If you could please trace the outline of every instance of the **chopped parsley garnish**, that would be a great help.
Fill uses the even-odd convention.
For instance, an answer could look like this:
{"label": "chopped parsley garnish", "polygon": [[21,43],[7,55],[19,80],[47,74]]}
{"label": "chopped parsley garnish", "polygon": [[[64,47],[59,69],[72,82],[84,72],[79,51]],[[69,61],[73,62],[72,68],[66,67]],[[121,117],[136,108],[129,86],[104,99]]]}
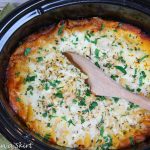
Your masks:
{"label": "chopped parsley garnish", "polygon": [[51,47],[55,50],[56,50],[56,47]]}
{"label": "chopped parsley garnish", "polygon": [[104,126],[101,126],[100,130],[100,134],[103,138],[104,130]]}
{"label": "chopped parsley garnish", "polygon": [[89,43],[90,42],[94,44],[97,44],[97,42],[99,38],[97,38],[94,40],[89,39],[92,38],[90,37],[94,35],[94,33],[92,32],[87,31],[85,35],[85,41],[86,39]]}
{"label": "chopped parsley garnish", "polygon": [[133,78],[136,78],[137,74],[137,67],[134,72]]}
{"label": "chopped parsley garnish", "polygon": [[34,88],[32,87],[34,86],[29,85],[27,88],[27,90],[25,94],[27,94],[29,91],[32,96],[33,94],[33,92],[32,92]]}
{"label": "chopped parsley garnish", "polygon": [[105,27],[105,26],[102,22],[100,29],[101,32]]}
{"label": "chopped parsley garnish", "polygon": [[122,66],[115,66],[115,68],[122,72],[124,75],[127,73],[125,69],[127,67],[123,68]]}
{"label": "chopped parsley garnish", "polygon": [[131,137],[129,137],[130,143],[133,147],[135,144],[134,139],[131,135]]}
{"label": "chopped parsley garnish", "polygon": [[86,106],[85,99],[86,98],[81,98],[81,99],[78,104],[80,106]]}
{"label": "chopped parsley garnish", "polygon": [[68,121],[69,127],[71,124],[75,126],[75,124],[71,119]]}
{"label": "chopped parsley garnish", "polygon": [[101,146],[102,150],[108,150],[112,145],[112,137],[109,135],[104,137],[105,144],[104,144]]}
{"label": "chopped parsley garnish", "polygon": [[62,99],[60,102],[60,105],[61,107],[64,102]]}
{"label": "chopped parsley garnish", "polygon": [[127,63],[126,62],[122,56],[119,56],[117,60],[123,63]]}
{"label": "chopped parsley garnish", "polygon": [[46,91],[49,90],[49,86],[48,83],[45,83],[44,88]]}
{"label": "chopped parsley garnish", "polygon": [[22,101],[21,100],[21,98],[17,97],[16,100],[18,102]]}
{"label": "chopped parsley garnish", "polygon": [[101,101],[107,100],[106,99],[106,97],[104,96],[98,96],[97,95],[96,100]]}
{"label": "chopped parsley garnish", "polygon": [[129,102],[129,107],[126,109],[129,110],[134,109],[139,107],[140,106],[133,103]]}
{"label": "chopped parsley garnish", "polygon": [[54,94],[56,97],[60,98],[64,98],[62,92],[61,91],[57,91],[58,92]]}
{"label": "chopped parsley garnish", "polygon": [[47,123],[47,127],[51,127],[51,124],[49,123]]}
{"label": "chopped parsley garnish", "polygon": [[46,106],[48,107],[53,107],[55,105],[51,103]]}
{"label": "chopped parsley garnish", "polygon": [[66,116],[62,116],[61,118],[66,121],[67,121],[67,120]]}
{"label": "chopped parsley garnish", "polygon": [[57,80],[53,80],[55,81],[49,81],[50,86],[55,87],[59,84],[60,84],[61,81]]}
{"label": "chopped parsley garnish", "polygon": [[85,94],[86,96],[90,96],[91,95],[91,91],[88,89],[87,89]]}
{"label": "chopped parsley garnish", "polygon": [[61,35],[63,32],[65,25],[64,24],[64,22],[58,30],[58,35]]}
{"label": "chopped parsley garnish", "polygon": [[55,108],[52,108],[52,112],[55,113],[57,112]]}
{"label": "chopped parsley garnish", "polygon": [[82,113],[84,114],[90,111],[87,109],[85,110],[83,110]]}
{"label": "chopped parsley garnish", "polygon": [[18,77],[20,74],[20,72],[16,72],[15,75],[16,76]]}
{"label": "chopped parsley garnish", "polygon": [[31,82],[36,80],[34,79],[38,76],[30,76],[28,74],[25,80],[25,82]]}
{"label": "chopped parsley garnish", "polygon": [[71,101],[75,104],[78,102],[76,101],[78,100],[74,99]]}
{"label": "chopped parsley garnish", "polygon": [[99,122],[96,126],[100,131],[101,126],[103,125],[104,121],[103,114]]}
{"label": "chopped parsley garnish", "polygon": [[139,88],[137,88],[136,91],[139,92],[142,90]]}
{"label": "chopped parsley garnish", "polygon": [[119,99],[118,97],[113,97],[114,102],[116,103],[120,100]]}
{"label": "chopped parsley garnish", "polygon": [[131,92],[134,92],[134,89],[132,89],[127,85],[126,84],[126,89]]}
{"label": "chopped parsley garnish", "polygon": [[142,86],[143,85],[143,81],[146,77],[146,75],[144,71],[141,71],[140,73],[139,82],[139,86]]}
{"label": "chopped parsley garnish", "polygon": [[100,50],[96,48],[95,51],[95,58],[98,59],[100,58],[99,54],[100,52]]}
{"label": "chopped parsley garnish", "polygon": [[50,134],[45,134],[44,139],[44,140],[49,141],[51,136]]}
{"label": "chopped parsley garnish", "polygon": [[149,57],[149,55],[146,55],[141,58],[137,60],[139,61],[137,62],[140,62],[144,60],[144,59]]}
{"label": "chopped parsley garnish", "polygon": [[115,79],[119,77],[118,75],[111,75],[111,77],[113,80],[117,80]]}
{"label": "chopped parsley garnish", "polygon": [[43,117],[47,117],[48,113],[46,112],[45,111],[42,115]]}
{"label": "chopped parsley garnish", "polygon": [[31,49],[32,48],[26,48],[24,52],[25,57],[26,56],[30,53]]}
{"label": "chopped parsley garnish", "polygon": [[81,116],[81,123],[82,125],[85,121],[86,120],[82,117],[84,116]]}
{"label": "chopped parsley garnish", "polygon": [[95,64],[99,69],[100,67],[100,66],[98,62],[95,62]]}
{"label": "chopped parsley garnish", "polygon": [[43,57],[37,57],[37,62],[39,62],[43,61]]}
{"label": "chopped parsley garnish", "polygon": [[103,65],[104,67],[111,68],[112,66],[112,64],[111,63],[107,63]]}
{"label": "chopped parsley garnish", "polygon": [[56,115],[49,115],[50,120],[51,119],[57,117]]}
{"label": "chopped parsley garnish", "polygon": [[95,102],[92,102],[89,107],[89,109],[91,112],[94,108],[95,110],[95,107],[99,105],[98,104],[95,100]]}
{"label": "chopped parsley garnish", "polygon": [[101,38],[103,38],[107,37],[107,35],[102,35]]}

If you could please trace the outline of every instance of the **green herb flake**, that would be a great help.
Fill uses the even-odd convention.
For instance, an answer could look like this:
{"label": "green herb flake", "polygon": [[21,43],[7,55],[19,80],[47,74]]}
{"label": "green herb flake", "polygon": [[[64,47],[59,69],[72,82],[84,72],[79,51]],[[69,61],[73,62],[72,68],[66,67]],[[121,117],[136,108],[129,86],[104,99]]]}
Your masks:
{"label": "green herb flake", "polygon": [[82,117],[84,116],[81,116],[81,123],[82,125],[85,121],[86,120]]}
{"label": "green herb flake", "polygon": [[79,101],[78,105],[81,106],[86,106],[85,98],[83,98]]}
{"label": "green herb flake", "polygon": [[84,114],[88,112],[90,111],[87,109],[86,109],[81,112]]}
{"label": "green herb flake", "polygon": [[113,97],[114,102],[116,103],[120,100],[119,99],[118,97]]}
{"label": "green herb flake", "polygon": [[101,126],[100,130],[100,134],[103,138],[104,130],[104,126]]}
{"label": "green herb flake", "polygon": [[63,23],[58,30],[58,35],[61,35],[63,32],[65,26],[64,23]]}
{"label": "green herb flake", "polygon": [[134,139],[132,136],[130,137],[129,138],[130,143],[133,147],[135,144]]}
{"label": "green herb flake", "polygon": [[95,58],[98,59],[100,58],[99,54],[100,52],[100,50],[96,48],[95,51]]}
{"label": "green herb flake", "polygon": [[134,72],[133,78],[136,78],[137,74],[137,67]]}
{"label": "green herb flake", "polygon": [[57,112],[55,108],[52,108],[52,112],[55,113]]}
{"label": "green herb flake", "polygon": [[51,103],[46,106],[48,107],[53,107],[55,105]]}
{"label": "green herb flake", "polygon": [[128,106],[127,110],[131,110],[136,108],[140,108],[138,107],[140,106],[133,103],[129,102],[129,108]]}
{"label": "green herb flake", "polygon": [[47,123],[47,127],[51,127],[51,124],[49,123]]}
{"label": "green herb flake", "polygon": [[44,140],[49,141],[51,136],[50,134],[45,134],[44,139]]}
{"label": "green herb flake", "polygon": [[111,68],[112,66],[112,64],[111,63],[107,63],[103,65],[104,67]]}
{"label": "green herb flake", "polygon": [[71,125],[71,124],[75,126],[74,122],[70,119],[68,122],[69,126]]}
{"label": "green herb flake", "polygon": [[106,99],[106,97],[104,96],[98,96],[97,95],[96,100],[101,101],[107,100]]}
{"label": "green herb flake", "polygon": [[149,57],[149,55],[146,55],[141,58],[139,59],[138,60],[139,63],[143,61],[144,59]]}
{"label": "green herb flake", "polygon": [[21,98],[17,97],[16,100],[17,102],[21,102]]}
{"label": "green herb flake", "polygon": [[136,91],[139,92],[142,90],[139,88],[137,88]]}
{"label": "green herb flake", "polygon": [[101,32],[105,27],[105,26],[102,22],[100,29]]}
{"label": "green herb flake", "polygon": [[63,99],[61,102],[60,100],[60,105],[61,107],[64,102]]}
{"label": "green herb flake", "polygon": [[127,74],[126,70],[124,70],[126,69],[121,66],[115,66],[115,68],[122,72],[124,75]]}
{"label": "green herb flake", "polygon": [[25,77],[25,82],[31,82],[36,80],[34,79],[38,76],[31,76],[27,75],[26,79]]}
{"label": "green herb flake", "polygon": [[42,115],[43,117],[47,117],[48,113],[46,112],[45,111]]}
{"label": "green herb flake", "polygon": [[26,96],[29,91],[30,95],[33,95],[33,88],[34,90],[33,86],[29,85],[27,88],[27,90],[25,94],[26,94]]}
{"label": "green herb flake", "polygon": [[139,82],[139,86],[142,86],[144,84],[143,81],[146,77],[146,75],[144,71],[141,71],[140,73]]}
{"label": "green herb flake", "polygon": [[62,92],[61,91],[57,91],[58,92],[54,94],[56,97],[60,98],[64,98]]}
{"label": "green herb flake", "polygon": [[50,86],[55,87],[59,84],[60,84],[61,81],[57,80],[53,80],[55,81],[49,81]]}
{"label": "green herb flake", "polygon": [[66,121],[67,121],[67,120],[66,116],[62,116],[61,118]]}
{"label": "green herb flake", "polygon": [[24,52],[24,55],[27,56],[28,56],[29,52],[30,54],[31,48],[26,48]]}
{"label": "green herb flake", "polygon": [[106,150],[110,149],[110,148],[112,145],[112,137],[109,135],[104,137],[105,145],[104,143],[101,147],[102,150]]}
{"label": "green herb flake", "polygon": [[20,74],[20,72],[16,72],[15,75],[16,76],[18,77]]}
{"label": "green herb flake", "polygon": [[132,89],[127,85],[126,84],[126,89],[131,92],[134,92],[134,89]]}
{"label": "green herb flake", "polygon": [[98,103],[96,102],[92,102],[89,107],[90,112],[91,111],[96,108],[97,105],[98,107]]}
{"label": "green herb flake", "polygon": [[100,66],[98,62],[95,62],[95,64],[99,69],[100,67]]}
{"label": "green herb flake", "polygon": [[120,76],[116,75],[111,75],[111,78],[116,81],[116,79]]}
{"label": "green herb flake", "polygon": [[78,102],[76,101],[78,100],[74,99],[71,101],[75,104]]}
{"label": "green herb flake", "polygon": [[85,94],[86,96],[90,96],[91,95],[91,91],[88,89],[87,89]]}
{"label": "green herb flake", "polygon": [[46,91],[50,89],[49,88],[48,83],[45,83],[44,88]]}
{"label": "green herb flake", "polygon": [[127,63],[126,62],[122,56],[119,56],[117,60],[123,63]]}
{"label": "green herb flake", "polygon": [[43,57],[37,57],[37,62],[39,62],[43,61]]}

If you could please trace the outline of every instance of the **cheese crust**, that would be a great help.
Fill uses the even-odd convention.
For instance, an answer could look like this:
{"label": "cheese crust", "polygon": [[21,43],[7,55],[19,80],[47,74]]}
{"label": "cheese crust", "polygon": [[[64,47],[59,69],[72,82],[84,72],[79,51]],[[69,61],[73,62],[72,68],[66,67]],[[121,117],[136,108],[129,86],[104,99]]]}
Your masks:
{"label": "cheese crust", "polygon": [[96,96],[90,92],[90,87],[84,82],[88,77],[72,64],[62,53],[66,51],[70,51],[75,52],[86,57],[97,66],[103,70],[105,74],[109,76],[118,83],[130,91],[146,97],[150,98],[150,38],[143,33],[137,28],[130,25],[117,22],[104,20],[96,17],[90,19],[76,20],[68,20],[62,21],[58,24],[38,33],[29,36],[15,51],[11,57],[9,63],[7,70],[7,86],[10,102],[13,109],[24,121],[30,129],[44,138],[44,139],[56,144],[67,147],[82,149],[120,149],[145,140],[150,135],[150,112],[143,109],[138,106],[123,99],[112,97]]}

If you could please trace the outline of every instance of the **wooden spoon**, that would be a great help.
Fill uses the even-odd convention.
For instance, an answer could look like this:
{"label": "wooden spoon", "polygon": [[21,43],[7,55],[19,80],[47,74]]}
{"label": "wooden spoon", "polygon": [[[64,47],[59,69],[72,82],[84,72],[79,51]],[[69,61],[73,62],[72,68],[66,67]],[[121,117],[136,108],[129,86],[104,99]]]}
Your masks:
{"label": "wooden spoon", "polygon": [[91,88],[91,90],[94,94],[104,96],[113,97],[117,97],[125,99],[140,106],[145,109],[150,110],[150,99],[147,98],[130,92],[118,84],[113,80],[109,77],[105,75],[102,71],[91,62],[87,59],[75,53],[69,52],[65,52],[64,55],[76,66],[82,70],[80,71],[82,71],[88,75],[88,82]]}

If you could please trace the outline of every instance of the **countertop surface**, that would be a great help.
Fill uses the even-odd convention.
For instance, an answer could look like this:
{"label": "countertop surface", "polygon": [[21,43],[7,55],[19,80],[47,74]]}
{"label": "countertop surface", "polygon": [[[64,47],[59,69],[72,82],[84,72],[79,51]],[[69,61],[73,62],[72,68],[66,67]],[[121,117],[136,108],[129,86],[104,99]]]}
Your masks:
{"label": "countertop surface", "polygon": [[28,0],[0,0],[0,10],[2,10],[8,3],[12,4],[12,3],[16,5],[19,5],[27,1]]}

